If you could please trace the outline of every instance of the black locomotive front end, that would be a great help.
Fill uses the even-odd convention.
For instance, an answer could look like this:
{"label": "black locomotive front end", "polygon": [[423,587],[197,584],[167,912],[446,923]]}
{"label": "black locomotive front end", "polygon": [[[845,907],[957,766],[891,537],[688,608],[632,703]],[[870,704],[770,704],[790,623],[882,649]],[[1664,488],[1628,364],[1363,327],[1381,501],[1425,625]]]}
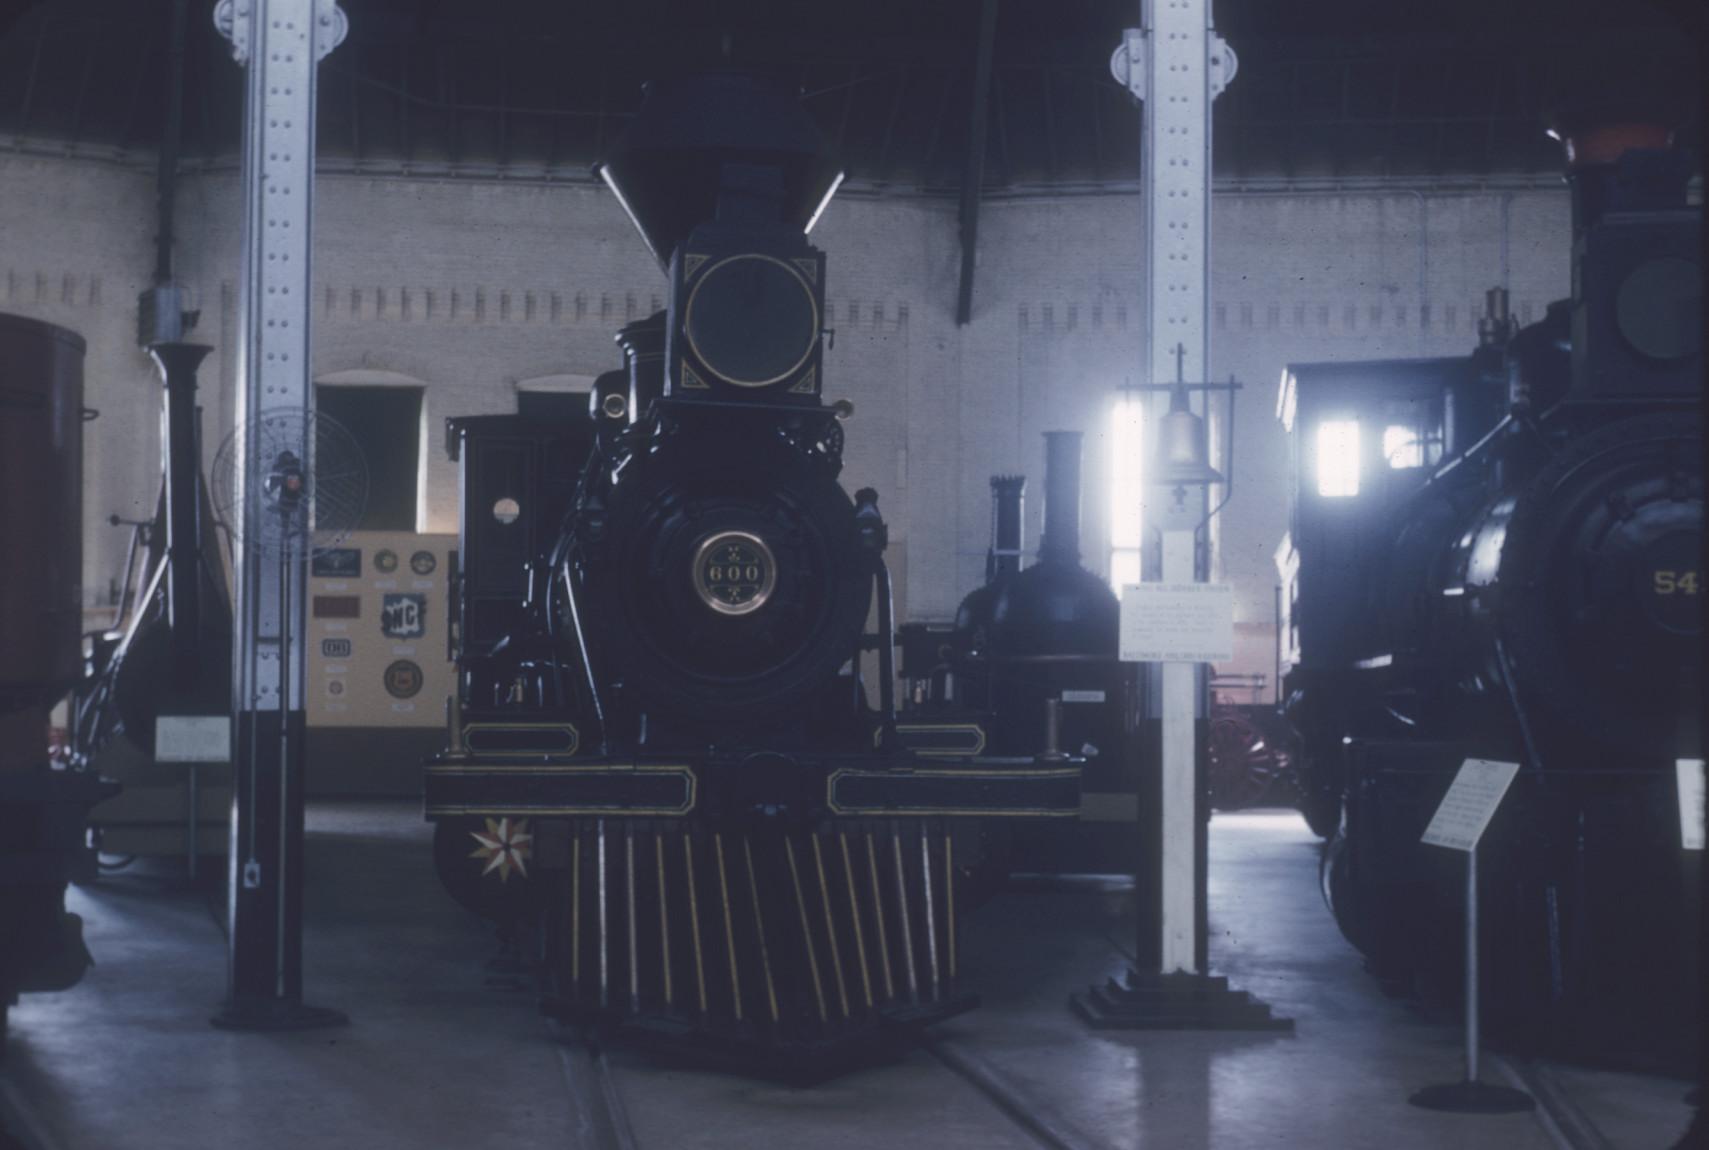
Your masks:
{"label": "black locomotive front end", "polygon": [[860,509],[838,483],[840,429],[830,412],[788,413],[663,400],[617,449],[620,479],[590,482],[560,547],[555,573],[566,608],[579,594],[606,607],[583,627],[592,655],[610,667],[613,684],[608,723],[638,740],[645,722],[649,741],[700,743],[707,725],[725,728],[728,734],[798,727],[860,645],[876,577],[882,572],[882,527],[873,493],[862,492]]}
{"label": "black locomotive front end", "polygon": [[[886,530],[875,491],[846,492],[839,480],[847,405],[822,400],[825,257],[805,236],[842,177],[791,90],[766,78],[720,72],[651,85],[640,115],[600,172],[670,279],[669,307],[618,332],[626,366],[598,378],[584,409],[533,396],[516,415],[452,419],[448,447],[461,464],[463,531],[452,649],[460,669],[447,750],[428,764],[426,798],[442,879],[462,903],[498,921],[540,967],[549,1008],[689,1048],[746,1053],[767,1069],[807,1073],[973,1004],[957,983],[957,825],[964,816],[1071,818],[1079,809],[1078,765],[1062,757],[933,759],[907,750],[897,734]],[[878,681],[869,692],[861,667],[877,663]]]}
{"label": "black locomotive front end", "polygon": [[[1291,366],[1280,405],[1296,436],[1298,474],[1292,529],[1281,558],[1289,605],[1287,707],[1304,745],[1307,818],[1328,838],[1326,885],[1339,923],[1382,976],[1445,997],[1457,991],[1461,869],[1419,838],[1460,763],[1470,756],[1517,762],[1522,770],[1479,851],[1486,940],[1490,1022],[1526,1039],[1652,1064],[1689,1064],[1695,1037],[1679,1024],[1697,978],[1696,861],[1683,840],[1695,818],[1679,780],[1701,766],[1703,472],[1700,211],[1686,202],[1695,158],[1670,147],[1666,130],[1605,117],[1566,125],[1574,215],[1572,294],[1524,329],[1507,318],[1503,293],[1493,291],[1480,349],[1467,359]],[[1333,445],[1364,441],[1364,457],[1335,459]]]}

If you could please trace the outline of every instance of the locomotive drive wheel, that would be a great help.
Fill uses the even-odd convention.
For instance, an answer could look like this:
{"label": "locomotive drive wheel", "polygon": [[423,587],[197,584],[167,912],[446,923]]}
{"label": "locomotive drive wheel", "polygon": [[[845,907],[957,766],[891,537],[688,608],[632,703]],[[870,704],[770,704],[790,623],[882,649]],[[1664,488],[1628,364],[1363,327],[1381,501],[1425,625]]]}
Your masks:
{"label": "locomotive drive wheel", "polygon": [[1219,810],[1236,810],[1255,805],[1263,800],[1287,764],[1286,757],[1251,719],[1237,711],[1227,711],[1212,715],[1209,728],[1208,752],[1212,808]]}

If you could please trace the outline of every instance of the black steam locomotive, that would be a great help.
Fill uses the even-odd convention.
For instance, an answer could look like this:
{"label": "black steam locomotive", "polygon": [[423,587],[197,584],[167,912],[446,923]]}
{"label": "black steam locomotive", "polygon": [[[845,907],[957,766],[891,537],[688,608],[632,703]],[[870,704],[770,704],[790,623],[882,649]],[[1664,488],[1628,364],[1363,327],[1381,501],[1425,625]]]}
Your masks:
{"label": "black steam locomotive", "polygon": [[1119,602],[1108,584],[1079,563],[1082,433],[1047,431],[1043,531],[1035,563],[1023,569],[1023,476],[992,476],[992,540],[984,583],[964,596],[953,622],[906,624],[899,631],[905,699],[901,733],[932,753],[950,758],[982,750],[1015,755],[1048,742],[1073,749],[1084,758],[1080,818],[1071,824],[1033,820],[983,824],[980,856],[985,877],[994,883],[1011,873],[1130,873],[1144,855],[1136,841],[1142,764],[1156,761],[1156,725],[1149,718],[1138,664],[1118,660]]}
{"label": "black steam locomotive", "polygon": [[1418,841],[1458,765],[1469,756],[1520,763],[1520,774],[1485,837],[1480,867],[1488,1014],[1518,1036],[1652,1059],[1687,1057],[1696,992],[1695,855],[1683,849],[1678,773],[1701,759],[1703,489],[1700,212],[1685,199],[1693,162],[1657,128],[1605,120],[1565,125],[1573,203],[1572,297],[1551,305],[1541,321],[1519,329],[1494,291],[1476,352],[1463,359],[1293,365],[1284,378],[1279,414],[1294,436],[1296,475],[1291,532],[1279,555],[1286,600],[1286,712],[1302,738],[1305,809],[1314,828],[1329,838],[1325,887],[1342,928],[1380,976],[1424,992],[1457,993],[1462,860]]}
{"label": "black steam locomotive", "polygon": [[[826,258],[805,236],[842,176],[791,90],[764,77],[720,72],[652,84],[632,128],[598,170],[671,280],[668,308],[617,333],[627,368],[598,377],[584,411],[551,396],[523,397],[517,415],[452,419],[448,447],[461,466],[462,534],[450,641],[460,671],[446,751],[428,764],[425,796],[442,880],[463,904],[500,922],[540,968],[552,1011],[611,1022],[630,1035],[801,1072],[972,1005],[957,983],[956,830],[961,816],[1070,817],[1079,810],[1078,764],[1062,754],[944,759],[911,751],[897,731],[886,532],[875,491],[847,494],[838,482],[848,405],[821,399]],[[862,681],[862,663],[877,662],[876,706]]]}
{"label": "black steam locomotive", "polygon": [[7,1014],[20,993],[65,989],[78,981],[91,960],[83,940],[81,918],[65,910],[66,883],[91,876],[96,860],[84,841],[89,808],[118,791],[117,785],[83,769],[64,752],[49,753],[49,714],[78,681],[82,668],[82,424],[95,413],[83,406],[85,341],[72,331],[30,318],[0,313],[0,527],[31,545],[10,548],[0,560],[0,1044],[4,1044]]}

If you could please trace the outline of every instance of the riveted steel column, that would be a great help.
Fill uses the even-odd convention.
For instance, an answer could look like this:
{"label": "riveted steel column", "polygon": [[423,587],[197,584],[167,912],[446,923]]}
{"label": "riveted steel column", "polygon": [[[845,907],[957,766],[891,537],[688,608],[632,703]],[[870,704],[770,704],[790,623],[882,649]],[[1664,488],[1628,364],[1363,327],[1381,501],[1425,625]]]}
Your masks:
{"label": "riveted steel column", "polygon": [[[1236,56],[1214,32],[1209,0],[1143,0],[1141,28],[1128,30],[1112,61],[1112,72],[1144,106],[1142,161],[1146,306],[1142,360],[1150,384],[1208,379],[1207,319],[1209,290],[1212,102],[1235,73]],[[1204,667],[1172,662],[1151,669],[1151,696],[1161,720],[1160,848],[1157,854],[1160,936],[1141,958],[1156,957],[1161,972],[1204,972],[1203,812],[1200,805],[1198,726],[1205,713]],[[1150,483],[1146,490],[1145,522],[1161,535],[1161,562],[1143,575],[1172,583],[1204,580],[1208,568],[1194,541],[1207,509],[1208,492],[1203,486],[1184,489]],[[1159,428],[1170,399],[1166,392],[1149,392],[1148,427]]]}
{"label": "riveted steel column", "polygon": [[288,537],[307,525],[265,505],[263,479],[278,466],[259,446],[262,426],[306,426],[310,403],[310,264],[317,66],[344,37],[348,22],[334,0],[220,0],[214,21],[247,73],[243,168],[244,215],[237,414],[242,436],[235,503],[241,510],[236,576],[234,667],[234,803],[230,849],[228,998],[216,1025],[264,1029],[296,1028],[344,1021],[336,1012],[304,1007],[301,1000],[302,823],[305,548]]}

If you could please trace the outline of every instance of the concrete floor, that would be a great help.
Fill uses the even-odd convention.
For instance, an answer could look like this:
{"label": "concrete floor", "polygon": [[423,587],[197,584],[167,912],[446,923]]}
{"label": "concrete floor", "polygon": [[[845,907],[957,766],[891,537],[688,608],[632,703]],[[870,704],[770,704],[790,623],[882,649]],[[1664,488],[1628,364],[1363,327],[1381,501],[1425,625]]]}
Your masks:
{"label": "concrete floor", "polygon": [[[354,1023],[346,1029],[294,1035],[228,1034],[206,1024],[224,986],[224,949],[208,895],[172,886],[162,874],[120,874],[72,895],[99,964],[73,992],[28,998],[13,1011],[12,1046],[0,1071],[0,1108],[13,1135],[37,1150],[358,1147],[369,1149],[467,1146],[588,1147],[587,1059],[553,1039],[527,992],[484,968],[494,949],[485,928],[450,902],[433,878],[428,833],[409,803],[320,805],[311,810],[306,965],[310,1000],[347,1009]],[[1091,1033],[1064,1009],[1067,994],[1120,969],[1131,927],[1118,894],[1095,891],[1005,894],[971,916],[963,950],[965,975],[983,991],[987,1006],[940,1029],[946,1047],[977,1054],[1015,1097],[1075,1143],[1091,1147],[1451,1147],[1526,1150],[1562,1145],[1547,1116],[1468,1117],[1421,1112],[1405,1104],[1411,1090],[1458,1074],[1457,1032],[1380,993],[1329,920],[1315,889],[1316,843],[1293,814],[1220,816],[1212,830],[1212,948],[1215,967],[1298,1022],[1293,1036]],[[658,1068],[629,1053],[612,1057],[612,1077],[641,1147],[1025,1147],[1038,1144],[979,1091],[925,1051],[813,1089],[793,1089],[716,1074]],[[1679,1082],[1562,1069],[1560,1082],[1611,1146],[1669,1147],[1689,1119]],[[1503,1082],[1507,1067],[1491,1058],[1484,1077]]]}

